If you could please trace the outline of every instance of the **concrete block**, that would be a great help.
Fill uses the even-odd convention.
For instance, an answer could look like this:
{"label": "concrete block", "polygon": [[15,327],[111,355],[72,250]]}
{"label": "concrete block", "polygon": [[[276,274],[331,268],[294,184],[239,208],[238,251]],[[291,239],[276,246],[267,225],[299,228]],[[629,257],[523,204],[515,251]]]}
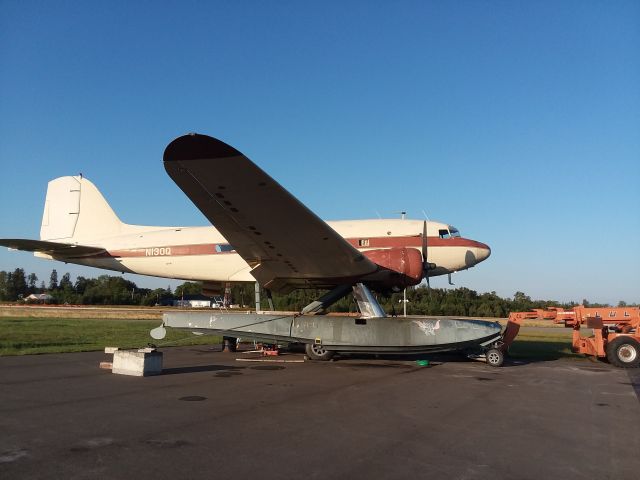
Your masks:
{"label": "concrete block", "polygon": [[162,352],[154,351],[149,352],[126,350],[118,350],[114,352],[112,373],[119,374],[137,376],[141,376],[158,375],[162,373],[162,362],[163,356]]}

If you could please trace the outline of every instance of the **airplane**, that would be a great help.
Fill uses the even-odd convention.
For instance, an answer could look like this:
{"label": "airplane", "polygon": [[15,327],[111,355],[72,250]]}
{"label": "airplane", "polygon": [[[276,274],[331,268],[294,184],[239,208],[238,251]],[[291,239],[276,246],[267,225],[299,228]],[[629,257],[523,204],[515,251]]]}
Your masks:
{"label": "airplane", "polygon": [[[259,167],[235,148],[213,137],[192,133],[177,138],[166,147],[163,159],[168,174],[213,225],[202,227],[166,227],[131,225],[121,221],[92,182],[82,176],[66,176],[49,181],[39,239],[0,239],[0,245],[33,252],[39,257],[122,272],[203,282],[203,294],[219,293],[225,283],[257,282],[268,292],[286,293],[299,288],[327,289],[328,293],[305,307],[300,313],[307,316],[324,313],[329,306],[352,291],[361,308],[370,312],[362,318],[381,319],[384,313],[368,290],[400,291],[430,278],[470,268],[489,257],[491,250],[486,244],[462,237],[457,228],[441,222],[398,219],[353,220],[329,222],[323,221]],[[439,329],[447,337],[446,349],[476,341],[483,345],[495,344],[500,328],[491,322],[462,325],[459,321],[454,325],[406,327],[432,333]],[[233,334],[237,326],[232,322],[216,330]],[[467,336],[450,333],[463,330],[472,332]],[[443,347],[437,342],[428,349]],[[380,322],[386,331],[389,322]],[[317,344],[310,336],[306,343]],[[242,337],[252,334],[244,329]]]}
{"label": "airplane", "polygon": [[[404,219],[381,219],[332,221],[324,222],[239,152],[214,138],[213,143],[221,155],[237,156],[241,161],[198,167],[198,174],[213,184],[210,192],[172,159],[176,149],[175,142],[169,145],[165,154],[165,165],[169,173],[187,193],[214,226],[192,227],[139,226],[122,222],[93,183],[82,176],[64,176],[50,181],[47,190],[39,240],[19,239],[0,239],[0,244],[13,249],[32,251],[38,257],[126,273],[203,282],[203,293],[219,293],[224,283],[256,282],[273,291],[290,291],[295,288],[330,288],[356,277],[379,290],[392,289],[397,291],[431,277],[448,274],[472,267],[489,257],[491,250],[486,244],[462,237],[458,229],[446,223]],[[264,177],[263,181],[256,182],[252,176]],[[188,136],[197,139],[205,136]]]}

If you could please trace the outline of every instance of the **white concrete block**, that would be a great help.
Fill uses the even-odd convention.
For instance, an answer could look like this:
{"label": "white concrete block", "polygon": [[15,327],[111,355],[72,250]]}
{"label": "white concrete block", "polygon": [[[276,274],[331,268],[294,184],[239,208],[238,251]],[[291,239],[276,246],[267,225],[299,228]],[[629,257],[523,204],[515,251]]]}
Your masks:
{"label": "white concrete block", "polygon": [[112,373],[119,374],[137,376],[141,376],[158,375],[162,373],[162,352],[155,351],[151,352],[144,352],[128,350],[117,350],[114,354]]}

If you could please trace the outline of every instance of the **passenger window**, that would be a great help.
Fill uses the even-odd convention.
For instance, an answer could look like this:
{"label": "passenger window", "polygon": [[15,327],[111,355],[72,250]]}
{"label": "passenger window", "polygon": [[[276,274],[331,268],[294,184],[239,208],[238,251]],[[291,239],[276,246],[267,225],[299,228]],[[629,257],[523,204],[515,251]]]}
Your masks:
{"label": "passenger window", "polygon": [[358,245],[361,247],[368,247],[369,245],[369,239],[361,239],[358,241]]}
{"label": "passenger window", "polygon": [[219,244],[215,246],[215,248],[217,253],[225,253],[235,251],[235,249],[229,244]]}

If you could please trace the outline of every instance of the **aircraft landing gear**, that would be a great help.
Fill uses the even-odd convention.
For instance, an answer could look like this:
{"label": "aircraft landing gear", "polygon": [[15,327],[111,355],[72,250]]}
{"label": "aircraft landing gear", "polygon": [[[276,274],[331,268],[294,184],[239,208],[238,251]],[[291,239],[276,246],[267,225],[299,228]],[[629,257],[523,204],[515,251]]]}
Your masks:
{"label": "aircraft landing gear", "polygon": [[480,361],[484,360],[487,365],[494,367],[501,367],[504,363],[505,353],[501,347],[503,346],[502,342],[495,342],[477,350],[467,351],[463,352],[467,358],[474,360]]}
{"label": "aircraft landing gear", "polygon": [[334,357],[334,352],[326,349],[319,343],[311,343],[305,345],[305,352],[307,356],[310,360],[323,361],[327,361]]}
{"label": "aircraft landing gear", "polygon": [[486,362],[489,365],[493,367],[499,367],[503,365],[504,361],[504,353],[500,349],[496,348],[491,348],[485,352]]}

